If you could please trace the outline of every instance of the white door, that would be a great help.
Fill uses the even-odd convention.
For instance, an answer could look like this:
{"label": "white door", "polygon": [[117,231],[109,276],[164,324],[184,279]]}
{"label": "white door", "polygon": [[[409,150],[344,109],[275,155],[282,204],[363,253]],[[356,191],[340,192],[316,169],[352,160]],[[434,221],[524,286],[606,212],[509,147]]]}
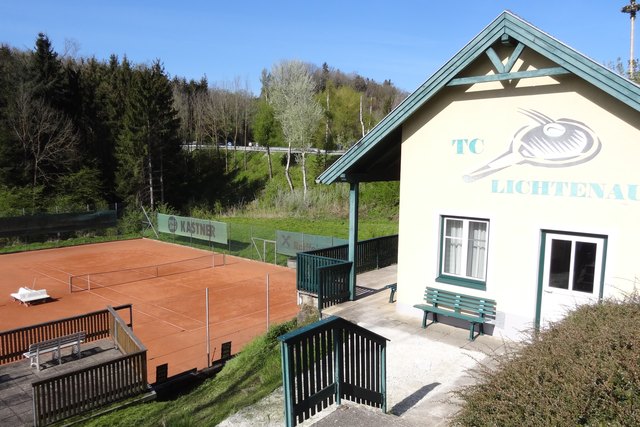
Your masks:
{"label": "white door", "polygon": [[570,310],[578,305],[597,302],[601,295],[605,238],[566,234],[545,233],[543,242],[544,248],[544,263],[543,270],[540,315],[540,326],[545,327],[551,322],[559,320]]}

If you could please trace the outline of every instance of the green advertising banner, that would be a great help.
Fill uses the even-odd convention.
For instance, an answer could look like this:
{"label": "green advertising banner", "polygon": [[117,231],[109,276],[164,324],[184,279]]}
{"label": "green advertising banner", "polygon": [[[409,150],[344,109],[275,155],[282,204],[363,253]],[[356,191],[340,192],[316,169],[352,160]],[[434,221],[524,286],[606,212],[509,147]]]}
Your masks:
{"label": "green advertising banner", "polygon": [[217,243],[228,244],[228,237],[227,224],[225,223],[188,217],[184,217],[173,215],[167,215],[159,213],[157,217],[158,223],[158,230],[161,232],[203,240]]}
{"label": "green advertising banner", "polygon": [[294,256],[299,252],[303,252],[318,249],[347,244],[348,240],[332,237],[306,234],[297,232],[290,232],[278,230],[276,232],[276,252],[283,255]]}

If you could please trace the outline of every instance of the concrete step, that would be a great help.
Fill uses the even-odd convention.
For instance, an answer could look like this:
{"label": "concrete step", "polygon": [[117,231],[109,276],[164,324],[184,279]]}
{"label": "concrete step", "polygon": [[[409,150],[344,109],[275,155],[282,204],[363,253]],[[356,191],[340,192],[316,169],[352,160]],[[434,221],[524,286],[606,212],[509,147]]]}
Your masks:
{"label": "concrete step", "polygon": [[398,417],[384,413],[379,409],[373,408],[366,406],[349,403],[340,405],[331,413],[313,424],[313,427],[336,427],[340,426],[359,427],[384,427],[388,426],[409,427],[413,425]]}

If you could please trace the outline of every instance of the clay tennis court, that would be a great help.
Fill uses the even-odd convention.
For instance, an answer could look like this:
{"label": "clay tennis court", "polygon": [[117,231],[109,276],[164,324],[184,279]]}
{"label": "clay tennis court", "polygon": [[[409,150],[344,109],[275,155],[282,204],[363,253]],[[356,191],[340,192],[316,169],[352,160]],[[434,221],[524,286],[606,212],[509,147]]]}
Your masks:
{"label": "clay tennis court", "polygon": [[[271,324],[291,319],[297,312],[295,271],[287,268],[231,256],[224,256],[207,251],[146,239],[139,239],[19,253],[0,255],[0,331],[104,309],[108,305],[133,304],[133,330],[148,349],[149,382],[155,382],[155,367],[168,362],[169,376],[194,368],[202,369],[207,366],[206,321],[205,293],[209,287],[209,318],[211,359],[219,359],[221,343],[232,341],[232,354],[237,353],[252,338],[265,332],[267,327],[267,274],[269,278],[269,320]],[[46,289],[52,300],[48,302],[27,306],[13,300],[10,295],[22,286],[38,289]],[[98,272],[114,272],[102,275]]]}

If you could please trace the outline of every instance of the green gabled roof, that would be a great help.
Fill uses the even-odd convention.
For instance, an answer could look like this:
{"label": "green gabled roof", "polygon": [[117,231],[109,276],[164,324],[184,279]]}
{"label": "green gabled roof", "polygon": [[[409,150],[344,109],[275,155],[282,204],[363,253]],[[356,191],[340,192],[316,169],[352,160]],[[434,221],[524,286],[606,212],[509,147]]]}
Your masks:
{"label": "green gabled roof", "polygon": [[[581,78],[637,111],[640,111],[640,86],[599,64],[509,12],[505,11],[484,29],[451,59],[390,113],[368,133],[316,179],[318,183],[329,184],[340,181],[361,181],[398,180],[400,168],[401,127],[404,122],[430,99],[454,79],[468,66],[498,41],[507,36],[554,62],[568,72]],[[558,71],[556,68],[549,71],[549,75]]]}

